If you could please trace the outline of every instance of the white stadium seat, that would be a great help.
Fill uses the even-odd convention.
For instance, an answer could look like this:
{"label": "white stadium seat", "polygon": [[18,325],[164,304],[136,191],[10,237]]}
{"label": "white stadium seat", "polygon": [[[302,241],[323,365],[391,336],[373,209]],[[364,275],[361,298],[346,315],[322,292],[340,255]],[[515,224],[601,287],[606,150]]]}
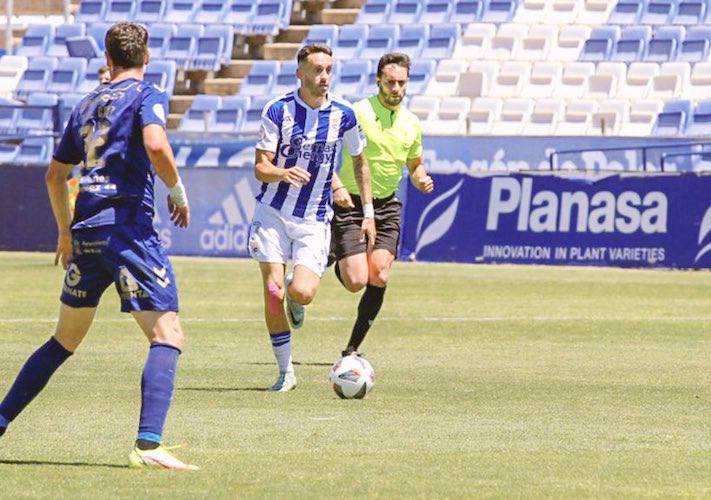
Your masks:
{"label": "white stadium seat", "polygon": [[689,84],[691,70],[688,62],[668,62],[662,64],[658,75],[653,78],[652,87],[649,94],[649,98],[666,98],[683,97],[683,91]]}
{"label": "white stadium seat", "polygon": [[541,98],[551,97],[559,84],[561,79],[563,68],[563,64],[556,62],[535,62],[532,67],[530,78],[524,90],[524,97]]}
{"label": "white stadium seat", "polygon": [[620,136],[648,136],[651,132],[657,119],[658,114],[663,110],[663,101],[659,100],[638,100],[632,102],[630,106],[629,117],[627,121],[623,122],[619,132]]}
{"label": "white stadium seat", "polygon": [[597,101],[591,100],[584,100],[574,100],[569,102],[561,119],[558,123],[556,131],[557,135],[561,135],[580,136],[587,135],[591,127],[593,113],[597,111],[598,105]]}
{"label": "white stadium seat", "polygon": [[514,22],[519,23],[526,23],[532,25],[539,23],[543,23],[546,17],[549,6],[552,2],[552,0],[523,0],[519,6],[514,17]]}
{"label": "white stadium seat", "polygon": [[684,94],[685,97],[694,100],[706,99],[711,97],[711,62],[699,62],[694,65],[691,74],[688,87]]}
{"label": "white stadium seat", "polygon": [[533,106],[533,101],[529,99],[524,99],[519,98],[515,99],[508,99],[503,104],[499,120],[494,123],[491,132],[494,135],[521,135],[524,127],[530,116]]}
{"label": "white stadium seat", "polygon": [[530,27],[528,33],[521,41],[517,54],[517,60],[536,61],[546,61],[552,48],[556,43],[558,36],[558,27],[553,25],[535,25]]}
{"label": "white stadium seat", "polygon": [[625,100],[616,100],[611,99],[601,101],[597,112],[593,113],[591,126],[589,135],[618,135],[623,122],[628,121],[629,109],[629,102]]}
{"label": "white stadium seat", "polygon": [[501,60],[508,61],[516,58],[516,54],[523,39],[528,34],[528,26],[523,24],[502,24],[499,28],[496,34],[491,40],[489,49],[486,53],[486,59]]}
{"label": "white stadium seat", "polygon": [[613,8],[618,3],[617,0],[580,0],[581,5],[578,12],[576,23],[583,25],[588,25],[592,26],[607,23]]}
{"label": "white stadium seat", "polygon": [[527,62],[511,61],[502,64],[498,74],[494,79],[488,95],[492,97],[514,97],[519,95],[524,91],[530,76],[531,64]]}
{"label": "white stadium seat", "polygon": [[456,43],[453,55],[454,59],[462,59],[470,61],[482,59],[489,48],[491,40],[496,35],[496,25],[488,23],[474,23],[468,25],[460,41]]}
{"label": "white stadium seat", "polygon": [[465,97],[445,97],[440,100],[439,108],[435,118],[422,122],[422,127],[423,133],[431,135],[466,135],[467,131],[467,126],[466,119],[470,110],[471,100]]}
{"label": "white stadium seat", "polygon": [[589,98],[602,99],[607,99],[616,95],[619,83],[626,81],[627,67],[625,63],[617,62],[600,62],[597,66],[595,74],[589,78],[589,82],[588,89],[585,96]]}
{"label": "white stadium seat", "polygon": [[566,65],[563,71],[561,82],[554,94],[555,97],[567,99],[573,99],[581,97],[587,89],[589,78],[595,73],[595,64],[588,62],[576,62]]}
{"label": "white stadium seat", "polygon": [[457,95],[472,97],[485,96],[489,94],[490,89],[498,74],[501,63],[494,61],[475,61],[470,64],[467,72],[463,73],[460,77]]}
{"label": "white stadium seat", "polygon": [[580,0],[553,0],[552,4],[548,10],[544,22],[559,25],[568,25],[576,23],[580,3]]}
{"label": "white stadium seat", "polygon": [[549,59],[555,61],[576,61],[578,60],[584,44],[590,35],[591,29],[589,26],[581,26],[576,25],[572,26],[564,26],[560,28],[557,42],[551,49]]}
{"label": "white stadium seat", "polygon": [[439,97],[419,95],[412,97],[408,105],[408,109],[417,116],[423,122],[434,118],[439,108]]}
{"label": "white stadium seat", "polygon": [[429,95],[448,96],[456,95],[460,76],[467,69],[468,63],[462,60],[446,59],[439,62],[436,72],[430,80],[425,94]]}
{"label": "white stadium seat", "polygon": [[558,122],[564,113],[565,105],[564,101],[557,99],[539,99],[535,104],[529,120],[526,124],[523,131],[523,135],[550,135],[555,133]]}
{"label": "white stadium seat", "polygon": [[636,62],[629,65],[627,72],[626,80],[618,85],[617,97],[629,99],[642,99],[647,97],[652,86],[653,79],[659,72],[659,65],[655,63]]}
{"label": "white stadium seat", "polygon": [[469,124],[468,131],[468,135],[489,135],[495,122],[499,120],[503,104],[502,99],[490,98],[476,98],[473,102],[468,117]]}

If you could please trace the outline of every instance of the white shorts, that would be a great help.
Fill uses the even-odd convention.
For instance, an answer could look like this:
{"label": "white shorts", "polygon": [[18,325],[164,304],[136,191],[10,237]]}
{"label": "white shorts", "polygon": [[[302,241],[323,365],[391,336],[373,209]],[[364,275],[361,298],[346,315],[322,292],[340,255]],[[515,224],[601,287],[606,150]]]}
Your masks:
{"label": "white shorts", "polygon": [[303,265],[321,277],[326,268],[331,236],[330,224],[319,221],[306,220],[286,215],[271,206],[257,202],[252,222],[249,229],[249,252],[252,258],[260,262],[285,264],[291,259],[294,266]]}

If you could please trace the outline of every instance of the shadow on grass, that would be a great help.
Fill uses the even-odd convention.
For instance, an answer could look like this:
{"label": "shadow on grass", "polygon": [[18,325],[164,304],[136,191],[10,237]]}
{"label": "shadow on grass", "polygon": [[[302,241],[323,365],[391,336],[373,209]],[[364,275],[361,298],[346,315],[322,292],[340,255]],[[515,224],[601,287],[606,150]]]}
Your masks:
{"label": "shadow on grass", "polygon": [[176,388],[176,391],[187,391],[210,392],[238,392],[242,391],[251,392],[266,392],[268,388],[258,387],[236,387],[232,388],[228,387],[184,387],[180,388]]}
{"label": "shadow on grass", "polygon": [[[333,365],[333,363],[316,362],[302,362],[294,361],[292,365],[299,366],[327,366],[329,367]],[[234,364],[250,365],[259,366],[273,366],[276,364],[273,362],[235,362]]]}
{"label": "shadow on grass", "polygon": [[0,465],[18,465],[41,466],[56,466],[79,467],[90,467],[113,468],[118,468],[123,469],[129,467],[125,465],[102,463],[76,462],[41,461],[37,460],[12,460],[0,459]]}

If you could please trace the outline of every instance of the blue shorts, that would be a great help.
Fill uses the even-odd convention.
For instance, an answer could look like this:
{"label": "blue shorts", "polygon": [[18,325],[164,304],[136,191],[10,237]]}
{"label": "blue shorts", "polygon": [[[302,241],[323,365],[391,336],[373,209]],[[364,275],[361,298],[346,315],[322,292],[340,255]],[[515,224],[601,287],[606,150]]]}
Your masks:
{"label": "blue shorts", "polygon": [[153,228],[129,228],[117,226],[105,226],[96,228],[73,231],[73,257],[66,272],[60,301],[68,306],[76,308],[97,306],[103,293],[110,284],[114,283],[121,299],[121,311],[178,311],[178,293],[172,268],[169,259]]}

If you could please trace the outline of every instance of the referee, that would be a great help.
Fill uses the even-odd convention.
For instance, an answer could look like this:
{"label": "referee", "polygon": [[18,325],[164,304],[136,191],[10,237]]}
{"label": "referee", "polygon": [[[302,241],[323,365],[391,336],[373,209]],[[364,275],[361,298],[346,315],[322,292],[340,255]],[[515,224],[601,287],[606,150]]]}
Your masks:
{"label": "referee", "polygon": [[366,240],[361,240],[362,217],[370,215],[363,211],[351,158],[344,153],[340,176],[334,175],[332,186],[335,213],[332,223],[331,258],[337,261],[335,271],[340,281],[350,292],[355,293],[366,287],[358,307],[357,316],[344,355],[356,353],[382,306],[390,269],[396,257],[400,232],[401,201],[395,196],[402,177],[403,165],[407,165],[413,185],[422,192],[429,194],[434,190],[433,180],[424,169],[421,126],[418,117],[401,105],[406,93],[410,67],[410,57],[401,53],[388,53],[379,60],[377,71],[378,94],[356,102],[353,107],[367,140],[365,154],[371,171],[373,195],[373,206],[376,225],[376,237],[372,251],[368,252]]}

